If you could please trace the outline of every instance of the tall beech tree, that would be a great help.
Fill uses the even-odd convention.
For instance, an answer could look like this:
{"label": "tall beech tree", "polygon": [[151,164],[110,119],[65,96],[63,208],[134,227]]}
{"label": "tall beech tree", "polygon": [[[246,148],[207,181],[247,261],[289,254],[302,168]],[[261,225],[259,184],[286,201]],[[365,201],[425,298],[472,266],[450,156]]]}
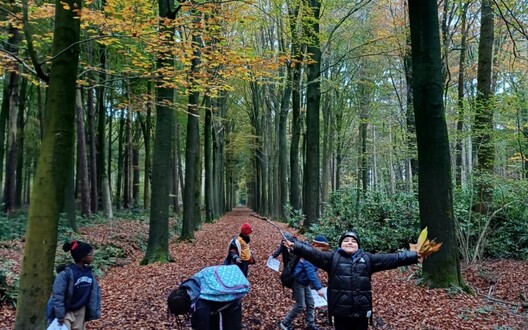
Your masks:
{"label": "tall beech tree", "polygon": [[[170,105],[174,97],[174,89],[164,80],[159,80],[156,87],[156,115],[155,138],[152,167],[152,198],[150,212],[149,238],[146,253],[141,263],[146,264],[158,261],[170,261],[169,246],[169,229],[168,225],[170,198],[171,182],[170,178],[172,165],[171,160],[175,117],[174,111]],[[159,24],[162,31],[159,35],[164,35],[172,29],[166,25],[175,14],[174,3],[170,1],[159,0]],[[157,62],[157,69],[161,72],[166,69],[170,69],[173,63],[168,49],[164,48],[159,51]],[[167,33],[171,36],[172,32]]]}
{"label": "tall beech tree", "polygon": [[309,5],[311,16],[306,23],[307,25],[307,36],[310,41],[307,46],[307,53],[310,54],[310,60],[307,66],[306,115],[306,143],[303,186],[303,212],[306,218],[303,224],[303,230],[307,230],[311,225],[318,222],[320,203],[320,163],[319,141],[320,127],[320,108],[321,92],[320,88],[321,66],[321,60],[322,56],[320,46],[320,16],[321,4],[319,0],[309,0]]}
{"label": "tall beech tree", "polygon": [[486,176],[493,174],[495,162],[495,146],[493,140],[493,114],[494,110],[493,101],[492,82],[493,64],[494,22],[494,14],[491,6],[492,0],[481,0],[481,14],[480,37],[478,51],[477,90],[475,121],[475,153],[477,157],[477,167],[480,177],[477,187],[478,200],[476,210],[484,214],[488,212],[489,207],[492,197],[492,188]]}
{"label": "tall beech tree", "polygon": [[415,116],[418,152],[419,171],[418,180],[420,219],[422,227],[428,226],[431,237],[435,237],[443,243],[442,249],[424,262],[423,268],[424,277],[430,287],[448,287],[454,285],[459,286],[463,284],[463,280],[459,266],[459,255],[455,233],[449,142],[443,100],[443,81],[437,4],[436,0],[409,0],[409,11],[412,57],[413,101]]}
{"label": "tall beech tree", "polygon": [[26,241],[20,278],[16,316],[15,329],[20,330],[34,329],[39,330],[46,328],[45,307],[48,300],[52,283],[59,217],[64,198],[65,186],[64,174],[68,171],[67,167],[73,154],[74,140],[76,82],[79,60],[80,18],[78,14],[82,6],[82,0],[56,0],[55,7],[53,41],[50,73],[45,116],[45,130],[37,166],[31,198],[26,235]]}

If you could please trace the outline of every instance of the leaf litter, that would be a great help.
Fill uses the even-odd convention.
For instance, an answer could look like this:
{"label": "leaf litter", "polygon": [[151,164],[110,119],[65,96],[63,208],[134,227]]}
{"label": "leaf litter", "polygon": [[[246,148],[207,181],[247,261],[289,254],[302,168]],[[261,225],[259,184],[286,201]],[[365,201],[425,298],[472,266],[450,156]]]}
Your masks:
{"label": "leaf litter", "polygon": [[[250,266],[248,278],[251,284],[251,291],[243,302],[243,329],[278,329],[278,323],[294,304],[290,290],[281,286],[278,273],[266,267],[266,260],[282,240],[279,231],[267,222],[250,216],[251,210],[246,208],[236,208],[214,223],[204,224],[201,230],[195,232],[195,239],[191,242],[182,242],[172,238],[170,245],[170,253],[175,262],[160,264],[138,265],[143,255],[138,237],[146,243],[149,224],[135,220],[117,220],[111,223],[83,228],[81,232],[84,240],[98,246],[110,244],[122,249],[125,258],[116,266],[110,268],[99,281],[102,289],[102,319],[87,323],[87,329],[168,329],[170,321],[167,314],[166,298],[171,290],[184,280],[206,266],[221,264],[226,255],[229,240],[237,234],[242,223],[250,222],[253,227],[250,245],[258,264]],[[372,276],[374,315],[372,329],[388,330],[413,329],[427,330],[476,329],[491,330],[504,329],[515,330],[528,329],[528,262],[502,259],[485,261],[462,270],[464,277],[474,291],[472,295],[455,290],[431,289],[417,285],[416,266],[376,273]],[[23,241],[0,242],[0,259],[11,260],[9,271],[12,275],[19,273],[23,250]],[[0,330],[14,328],[15,312],[14,307],[5,304],[0,307]],[[329,329],[326,307],[316,309],[316,316],[319,328],[323,330]],[[294,329],[305,329],[304,315],[300,313],[293,325]],[[284,230],[295,232],[282,223],[275,223]],[[320,278],[326,283],[326,273],[319,271]],[[94,264],[98,263],[96,250]]]}

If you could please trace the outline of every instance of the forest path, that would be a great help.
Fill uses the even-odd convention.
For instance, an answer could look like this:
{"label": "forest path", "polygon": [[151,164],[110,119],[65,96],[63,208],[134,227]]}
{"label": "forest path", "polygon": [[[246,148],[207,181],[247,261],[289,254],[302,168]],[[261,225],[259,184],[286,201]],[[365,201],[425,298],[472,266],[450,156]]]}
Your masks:
{"label": "forest path", "polygon": [[[122,267],[116,267],[107,272],[101,280],[103,315],[102,319],[88,323],[88,329],[168,329],[167,317],[166,298],[172,289],[184,280],[206,266],[222,264],[227,252],[228,243],[239,231],[241,225],[248,221],[253,227],[250,245],[257,262],[250,266],[248,278],[251,284],[250,294],[243,301],[243,319],[244,329],[276,329],[279,321],[287,312],[293,303],[289,297],[290,293],[289,289],[283,290],[279,280],[279,274],[266,266],[266,260],[280,242],[281,237],[277,229],[265,221],[250,216],[251,209],[239,207],[230,212],[214,223],[204,224],[202,229],[195,233],[195,240],[191,243],[172,240],[170,246],[170,252],[175,261],[171,263],[139,266],[142,255],[138,254],[133,262]],[[280,227],[288,229],[284,223],[276,223]]]}

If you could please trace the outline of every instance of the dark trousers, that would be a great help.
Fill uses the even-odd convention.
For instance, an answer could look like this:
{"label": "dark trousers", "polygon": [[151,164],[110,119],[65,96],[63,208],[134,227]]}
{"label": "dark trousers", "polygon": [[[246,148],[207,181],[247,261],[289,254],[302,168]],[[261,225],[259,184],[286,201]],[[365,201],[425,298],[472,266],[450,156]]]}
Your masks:
{"label": "dark trousers", "polygon": [[[196,304],[191,320],[192,324],[192,329],[197,330],[215,330],[219,329],[219,319],[222,319],[222,328],[225,330],[240,330],[242,326],[242,314],[241,303],[240,301],[228,302],[216,302],[199,299]],[[220,310],[217,315],[215,315],[217,310]],[[212,311],[214,315],[211,315]]]}
{"label": "dark trousers", "polygon": [[334,326],[336,330],[367,330],[368,328],[368,323],[369,319],[365,317],[355,317],[351,318],[343,317],[339,317],[335,316],[334,319]]}

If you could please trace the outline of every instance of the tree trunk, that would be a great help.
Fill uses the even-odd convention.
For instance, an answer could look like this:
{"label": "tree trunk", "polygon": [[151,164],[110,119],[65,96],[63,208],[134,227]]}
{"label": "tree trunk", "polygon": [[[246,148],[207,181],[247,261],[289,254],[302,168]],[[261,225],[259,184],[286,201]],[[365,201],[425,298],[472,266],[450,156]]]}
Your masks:
{"label": "tree trunk", "polygon": [[309,0],[312,17],[308,29],[308,39],[310,43],[307,48],[307,53],[311,55],[311,60],[307,67],[307,79],[306,136],[306,145],[303,188],[303,212],[306,218],[303,224],[303,230],[307,231],[311,225],[317,223],[319,215],[320,179],[319,172],[320,168],[319,163],[319,136],[320,132],[319,127],[320,97],[321,55],[319,29],[319,23],[321,3],[317,0]]}
{"label": "tree trunk", "polygon": [[24,163],[24,142],[25,144],[24,134],[25,124],[24,111],[26,108],[27,91],[28,81],[27,79],[22,78],[21,84],[20,95],[19,114],[17,117],[17,138],[18,152],[16,173],[16,177],[15,182],[16,182],[15,195],[15,207],[20,208],[23,203],[23,185]]}
{"label": "tree trunk", "polygon": [[423,271],[426,282],[430,287],[438,287],[463,286],[463,281],[459,266],[459,255],[456,238],[453,210],[451,175],[451,165],[449,151],[449,143],[443,103],[443,88],[442,65],[440,53],[440,44],[437,2],[433,0],[409,0],[409,13],[411,33],[412,51],[413,96],[417,135],[418,155],[420,170],[418,183],[419,193],[420,218],[422,227],[428,226],[430,236],[443,243],[442,249],[424,262]]}
{"label": "tree trunk", "polygon": [[301,210],[300,168],[299,159],[299,151],[301,131],[301,77],[302,61],[303,57],[301,53],[301,49],[297,32],[297,27],[296,23],[299,10],[298,5],[294,8],[289,8],[290,28],[292,32],[292,43],[291,48],[292,58],[295,60],[291,74],[292,96],[292,108],[291,133],[292,135],[290,145],[290,203],[293,210]]}
{"label": "tree trunk", "polygon": [[80,33],[80,19],[76,16],[77,10],[65,9],[63,3],[78,10],[82,9],[82,1],[62,0],[55,3],[55,19],[51,66],[46,109],[46,129],[40,152],[31,198],[26,235],[26,241],[19,286],[15,330],[41,330],[46,328],[45,308],[50,295],[50,289],[52,285],[54,262],[57,240],[59,213],[63,204],[65,187],[64,173],[67,173],[73,152],[75,100],[75,89],[80,49],[77,45]]}
{"label": "tree trunk", "polygon": [[[97,151],[95,155],[96,165],[96,171],[97,187],[98,195],[102,197],[96,201],[100,207],[106,202],[103,196],[104,185],[103,180],[107,180],[106,184],[108,185],[109,178],[106,172],[105,156],[106,130],[106,118],[105,95],[106,73],[106,45],[98,45],[99,49],[99,61],[100,71],[98,76],[99,84],[96,88],[97,101],[96,105],[97,109],[97,140],[96,145]],[[91,141],[93,145],[96,141]],[[94,160],[92,158],[92,164],[94,164]],[[93,181],[95,178],[92,178],[92,183]]]}
{"label": "tree trunk", "polygon": [[213,173],[212,138],[213,133],[212,122],[212,106],[210,100],[206,104],[204,126],[204,160],[205,182],[205,193],[204,197],[205,207],[206,222],[212,222],[214,219],[215,210],[215,206],[213,194],[214,188],[213,189],[214,184]]}
{"label": "tree trunk", "polygon": [[92,213],[97,213],[99,202],[99,193],[98,184],[100,183],[98,179],[97,160],[97,143],[95,115],[94,91],[91,87],[87,91],[87,114],[88,136],[88,142],[87,144],[89,157],[87,157],[88,165],[89,188],[90,190],[90,208]]}
{"label": "tree trunk", "polygon": [[[156,87],[156,115],[155,138],[152,169],[152,199],[150,211],[149,240],[146,253],[141,264],[170,261],[169,244],[169,217],[170,193],[171,181],[169,180],[171,172],[171,159],[174,128],[174,111],[168,104],[172,103],[174,96],[174,89],[163,85],[163,81],[160,81]],[[171,9],[168,2],[160,0],[158,3],[159,7],[159,22],[161,31],[168,31],[171,29],[163,23],[164,19],[170,18],[171,13]],[[163,70],[172,67],[173,63],[169,55],[161,52],[158,55],[157,66],[158,70]]]}
{"label": "tree trunk", "polygon": [[486,176],[492,175],[494,169],[495,149],[493,139],[493,100],[492,83],[493,61],[494,23],[494,15],[491,6],[492,0],[482,0],[481,9],[481,16],[480,37],[478,55],[477,84],[477,88],[476,111],[474,124],[475,128],[475,144],[477,160],[477,167],[479,178],[477,185],[477,196],[478,200],[475,209],[481,213],[486,214],[492,199],[492,188]]}
{"label": "tree trunk", "polygon": [[86,152],[86,145],[84,123],[84,112],[82,106],[81,91],[77,88],[76,95],[76,114],[77,138],[77,157],[79,166],[78,170],[80,181],[81,215],[86,216],[91,216],[91,210],[90,187],[88,169],[88,164]]}
{"label": "tree trunk", "polygon": [[[115,197],[115,205],[118,210],[120,210],[122,206],[121,202],[122,182],[124,162],[124,154],[125,152],[123,148],[124,133],[126,111],[122,110],[121,113],[121,117],[119,121],[118,140],[118,148],[117,155],[118,153],[117,164],[117,170],[116,183],[115,190],[116,188]],[[111,138],[111,134],[109,134],[109,145],[113,144],[112,143]],[[111,151],[109,146],[109,159],[111,159]],[[109,160],[109,172],[112,167]]]}
{"label": "tree trunk", "polygon": [[193,77],[198,73],[201,55],[198,46],[200,43],[199,37],[193,34],[193,42],[194,48],[190,71],[190,88],[188,106],[186,147],[185,158],[185,182],[183,198],[183,219],[181,239],[186,240],[194,239],[194,230],[200,226],[201,220],[199,216],[200,194],[199,178],[200,174],[200,160],[199,112],[199,92],[194,90],[195,84]]}
{"label": "tree trunk", "polygon": [[458,110],[456,124],[455,160],[455,167],[456,173],[455,180],[457,186],[462,186],[463,160],[463,152],[462,148],[464,121],[464,94],[465,64],[467,41],[467,35],[468,31],[467,24],[467,10],[469,6],[469,1],[462,4],[461,21],[461,33],[460,50],[459,67],[457,91],[457,106]]}
{"label": "tree trunk", "polygon": [[4,160],[5,152],[6,144],[5,146],[6,128],[7,120],[9,115],[10,103],[10,78],[11,74],[7,72],[4,76],[3,92],[2,103],[0,113],[0,187],[4,187],[3,186],[4,169],[2,165]]}
{"label": "tree trunk", "polygon": [[[179,147],[177,141],[173,145],[172,157],[171,161],[172,165],[172,181],[173,209],[174,213],[178,214],[180,213],[179,200],[179,168],[178,164],[179,154]],[[176,119],[174,125],[174,136],[179,136],[179,126]]]}
{"label": "tree trunk", "polygon": [[[130,101],[126,111],[125,138],[125,143],[123,171],[123,206],[126,210],[132,207],[132,183],[132,118],[132,106]],[[131,98],[133,91],[129,84],[128,89],[129,96]]]}
{"label": "tree trunk", "polygon": [[134,128],[132,146],[132,204],[133,208],[138,209],[140,206],[140,164],[139,160],[140,156],[140,142],[141,130],[139,120],[136,119],[134,122]]}
{"label": "tree trunk", "polygon": [[7,139],[7,151],[5,175],[6,174],[4,189],[4,210],[8,216],[12,215],[15,209],[16,183],[16,171],[18,150],[17,141],[17,119],[19,111],[19,85],[20,77],[17,72],[10,73],[9,86],[9,113]]}

